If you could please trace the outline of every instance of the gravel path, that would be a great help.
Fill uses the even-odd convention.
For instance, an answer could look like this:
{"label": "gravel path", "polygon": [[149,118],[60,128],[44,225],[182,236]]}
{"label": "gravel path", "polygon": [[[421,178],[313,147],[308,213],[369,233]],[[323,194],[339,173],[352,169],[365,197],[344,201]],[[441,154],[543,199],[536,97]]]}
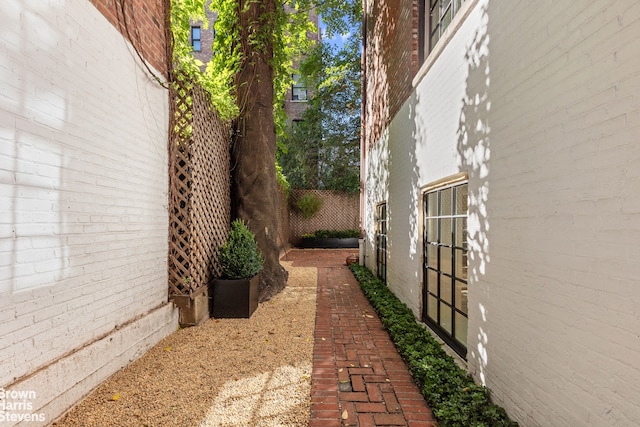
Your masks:
{"label": "gravel path", "polygon": [[261,304],[250,319],[210,319],[199,326],[180,330],[163,340],[142,357],[114,375],[53,425],[58,426],[103,426],[107,427],[160,426],[240,427],[251,426],[307,426],[309,422],[310,392],[310,378],[312,366],[314,325],[316,306],[317,269],[313,267],[292,267],[291,263],[281,262],[289,272],[289,282],[285,290],[268,302]]}

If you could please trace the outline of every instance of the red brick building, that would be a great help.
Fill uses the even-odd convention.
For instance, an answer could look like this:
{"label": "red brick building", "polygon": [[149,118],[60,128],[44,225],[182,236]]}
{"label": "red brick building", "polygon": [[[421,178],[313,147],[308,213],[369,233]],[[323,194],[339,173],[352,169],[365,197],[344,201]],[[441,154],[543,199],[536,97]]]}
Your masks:
{"label": "red brick building", "polygon": [[144,59],[148,62],[166,78],[168,69],[168,61],[167,38],[169,29],[167,23],[170,4],[170,0],[135,0],[123,2],[114,0],[90,0],[96,7],[136,48]]}

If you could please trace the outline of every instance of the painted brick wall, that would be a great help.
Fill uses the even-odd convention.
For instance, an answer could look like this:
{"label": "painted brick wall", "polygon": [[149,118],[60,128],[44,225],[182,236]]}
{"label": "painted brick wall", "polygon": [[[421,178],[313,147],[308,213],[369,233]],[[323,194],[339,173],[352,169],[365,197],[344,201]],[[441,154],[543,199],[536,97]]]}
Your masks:
{"label": "painted brick wall", "polygon": [[524,426],[607,425],[640,425],[640,368],[637,363],[640,352],[640,302],[637,232],[640,227],[640,148],[635,137],[640,131],[640,63],[634,53],[640,50],[640,5],[624,2],[595,1],[578,7],[553,3],[500,2],[479,0],[429,68],[420,71],[414,81],[415,89],[367,156],[365,193],[369,267],[374,267],[372,236],[374,203],[387,199],[389,210],[389,286],[419,315],[421,307],[422,211],[418,202],[422,186],[465,170],[469,175],[470,313],[468,371],[492,389],[494,399]]}
{"label": "painted brick wall", "polygon": [[169,0],[90,0],[95,6],[140,52],[145,59],[166,78],[167,74],[167,52],[165,28],[166,17],[169,9]]}
{"label": "painted brick wall", "polygon": [[[81,396],[176,327],[177,317],[167,299],[167,161],[168,93],[149,78],[125,39],[91,3],[84,0],[25,2],[6,0],[0,3],[0,24],[4,41],[0,50],[0,266],[0,387],[12,389],[31,384],[38,396],[33,410],[46,412],[48,422],[75,402],[70,396]],[[95,364],[64,368],[80,348],[92,350],[98,342],[102,346]]]}
{"label": "painted brick wall", "polygon": [[[640,299],[637,232],[640,228],[639,181],[640,148],[635,137],[640,130],[640,62],[635,54],[640,48],[640,7],[637,3],[596,1],[583,4],[580,8],[565,5],[555,8],[490,4],[485,14],[488,43],[478,67],[471,67],[467,82],[490,81],[490,85],[480,93],[478,109],[490,110],[485,119],[489,147],[485,151],[487,194],[484,201],[489,225],[483,230],[488,244],[486,269],[470,302],[475,302],[474,330],[489,330],[480,340],[477,333],[469,336],[476,349],[470,361],[476,376],[486,378],[489,385],[499,391],[506,404],[527,425],[640,425],[640,410],[633,402],[640,401],[640,368],[637,357],[640,352]],[[497,36],[500,31],[522,37]]]}

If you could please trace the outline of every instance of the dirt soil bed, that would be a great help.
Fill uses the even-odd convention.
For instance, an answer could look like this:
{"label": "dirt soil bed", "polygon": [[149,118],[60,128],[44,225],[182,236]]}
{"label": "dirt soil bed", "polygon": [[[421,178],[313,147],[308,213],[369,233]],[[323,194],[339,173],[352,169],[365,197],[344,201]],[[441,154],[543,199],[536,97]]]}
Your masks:
{"label": "dirt soil bed", "polygon": [[180,330],[163,340],[142,357],[114,375],[53,425],[58,426],[110,426],[201,426],[307,426],[309,422],[310,388],[316,303],[317,271],[316,267],[294,267],[291,262],[282,261],[289,274],[289,282],[284,291],[266,303],[261,304],[250,319],[210,319],[199,326]]}

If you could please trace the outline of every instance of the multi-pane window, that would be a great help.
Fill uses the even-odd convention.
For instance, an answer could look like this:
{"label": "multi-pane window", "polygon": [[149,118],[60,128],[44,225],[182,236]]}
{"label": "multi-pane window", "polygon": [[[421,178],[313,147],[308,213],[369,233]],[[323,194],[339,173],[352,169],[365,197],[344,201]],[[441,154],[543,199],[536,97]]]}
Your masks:
{"label": "multi-pane window", "polygon": [[423,197],[424,211],[424,280],[423,303],[423,320],[428,324],[461,356],[466,357],[468,311],[467,302],[467,234],[468,186],[466,182],[453,185],[426,192]]}
{"label": "multi-pane window", "polygon": [[386,283],[387,263],[387,207],[385,202],[376,206],[376,231],[375,235],[376,251],[376,271],[377,275],[382,281]]}
{"label": "multi-pane window", "polygon": [[293,79],[292,90],[292,101],[307,101],[307,88],[305,84],[302,80],[300,75],[296,74],[291,75]]}
{"label": "multi-pane window", "polygon": [[462,4],[466,0],[421,0],[421,11],[420,29],[421,39],[421,59],[423,61],[436,44],[452,21],[454,16],[460,9]]}
{"label": "multi-pane window", "polygon": [[198,52],[202,50],[201,45],[201,27],[199,26],[192,26],[191,29],[191,43],[194,51],[198,51]]}

